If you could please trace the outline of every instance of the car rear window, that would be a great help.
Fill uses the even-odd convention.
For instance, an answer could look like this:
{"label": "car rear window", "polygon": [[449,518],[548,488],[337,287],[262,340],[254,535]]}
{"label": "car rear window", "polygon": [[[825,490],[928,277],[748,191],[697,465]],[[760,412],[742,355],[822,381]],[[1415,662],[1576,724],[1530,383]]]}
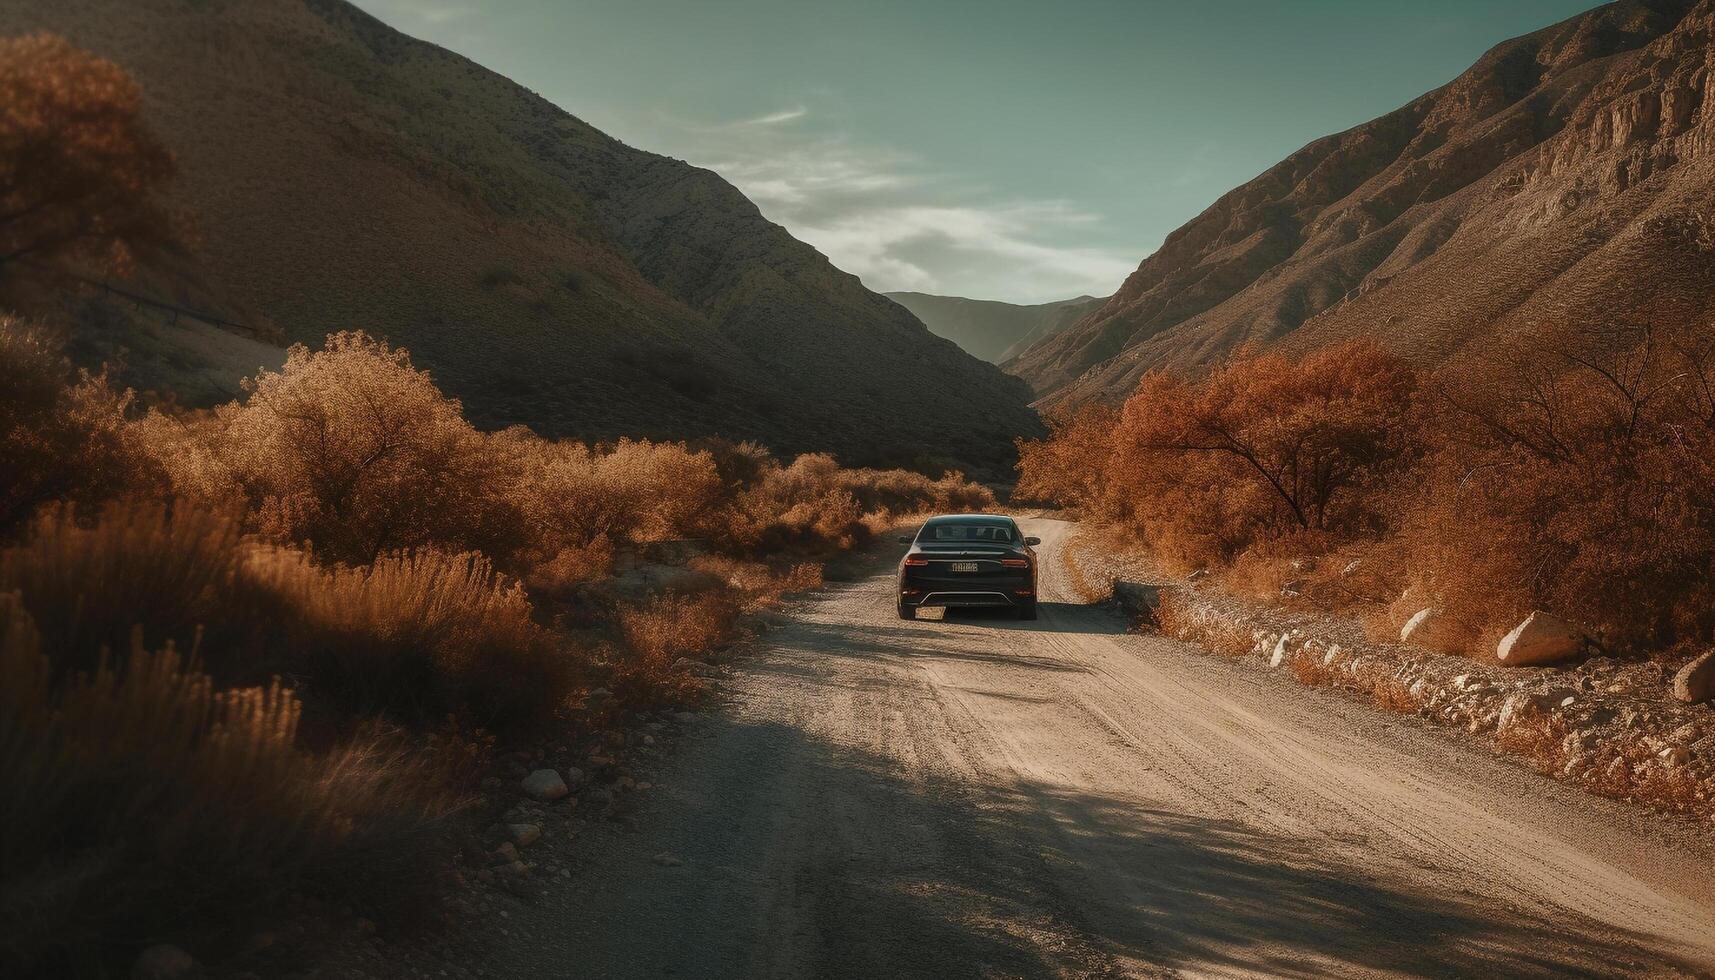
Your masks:
{"label": "car rear window", "polygon": [[1014,543],[1015,537],[1010,527],[997,524],[980,524],[945,523],[941,524],[926,525],[918,540],[955,542],[968,541],[1003,543]]}

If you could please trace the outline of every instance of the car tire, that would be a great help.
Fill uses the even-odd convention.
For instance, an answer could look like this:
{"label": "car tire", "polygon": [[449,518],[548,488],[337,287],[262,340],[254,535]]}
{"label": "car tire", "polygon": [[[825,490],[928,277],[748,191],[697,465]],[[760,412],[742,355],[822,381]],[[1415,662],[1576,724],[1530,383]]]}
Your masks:
{"label": "car tire", "polygon": [[1037,620],[1037,603],[1033,600],[1028,602],[1022,603],[1015,607],[1015,617],[1020,620]]}
{"label": "car tire", "polygon": [[909,620],[916,620],[916,608],[901,602],[896,604],[897,613],[900,619]]}

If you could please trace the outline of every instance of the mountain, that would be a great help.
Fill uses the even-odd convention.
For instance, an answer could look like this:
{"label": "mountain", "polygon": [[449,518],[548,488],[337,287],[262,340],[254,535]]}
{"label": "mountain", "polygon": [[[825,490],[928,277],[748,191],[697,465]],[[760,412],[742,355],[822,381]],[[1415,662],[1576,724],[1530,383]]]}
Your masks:
{"label": "mountain", "polygon": [[146,117],[180,159],[172,202],[194,214],[199,231],[194,248],[146,267],[136,288],[286,341],[315,345],[333,329],[362,328],[407,347],[480,425],[526,424],[547,435],[756,438],[780,451],[831,450],[845,462],[1004,466],[1014,436],[1039,430],[1027,386],[929,333],[914,317],[788,234],[717,174],[622,144],[516,84],[458,55],[406,36],[339,0],[0,0],[0,32],[52,31],[129,69],[144,88]]}
{"label": "mountain", "polygon": [[1036,305],[1019,305],[997,301],[935,295],[916,292],[890,292],[883,294],[903,306],[925,324],[932,333],[952,341],[968,353],[997,365],[1018,351],[1068,325],[1104,301],[1090,296]]}
{"label": "mountain", "polygon": [[1221,199],[1166,239],[1106,304],[1007,364],[1050,402],[1123,396],[1145,370],[1164,365],[1195,369],[1249,342],[1298,349],[1365,334],[1426,365],[1472,355],[1511,333],[1549,322],[1587,330],[1622,319],[1715,323],[1715,0],[1621,0],[1495,47],[1454,81],[1378,119],[1310,144]]}

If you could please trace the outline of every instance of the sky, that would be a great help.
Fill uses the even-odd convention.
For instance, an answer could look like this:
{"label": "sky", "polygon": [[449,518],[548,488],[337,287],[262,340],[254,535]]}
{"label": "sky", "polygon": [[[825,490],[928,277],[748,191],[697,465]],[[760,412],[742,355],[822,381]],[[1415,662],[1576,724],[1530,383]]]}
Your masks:
{"label": "sky", "polygon": [[1587,0],[903,0],[357,0],[359,5],[401,31],[458,52],[518,82],[617,139],[720,172],[775,221],[878,291],[911,290],[1028,303],[1109,293],[1175,228],[1302,145],[1385,113],[1450,80],[1497,42],[1564,19],[1594,5]]}

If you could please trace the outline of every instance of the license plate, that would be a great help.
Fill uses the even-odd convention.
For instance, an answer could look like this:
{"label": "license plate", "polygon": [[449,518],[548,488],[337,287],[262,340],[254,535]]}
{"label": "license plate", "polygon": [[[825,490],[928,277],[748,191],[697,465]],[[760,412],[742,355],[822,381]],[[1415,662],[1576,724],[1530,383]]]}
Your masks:
{"label": "license plate", "polygon": [[979,571],[979,563],[975,562],[953,562],[949,564],[950,572],[961,573],[973,573]]}

